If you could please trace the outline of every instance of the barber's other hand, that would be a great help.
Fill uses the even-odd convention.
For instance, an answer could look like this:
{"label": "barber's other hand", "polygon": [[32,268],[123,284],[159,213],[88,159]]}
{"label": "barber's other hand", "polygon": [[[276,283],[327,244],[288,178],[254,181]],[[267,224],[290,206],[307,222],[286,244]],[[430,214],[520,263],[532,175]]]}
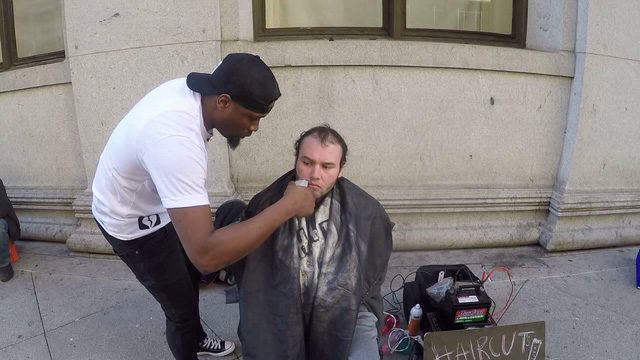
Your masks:
{"label": "barber's other hand", "polygon": [[292,180],[288,185],[283,197],[283,200],[292,207],[295,217],[305,217],[310,215],[313,213],[315,206],[315,198],[312,188],[297,186]]}

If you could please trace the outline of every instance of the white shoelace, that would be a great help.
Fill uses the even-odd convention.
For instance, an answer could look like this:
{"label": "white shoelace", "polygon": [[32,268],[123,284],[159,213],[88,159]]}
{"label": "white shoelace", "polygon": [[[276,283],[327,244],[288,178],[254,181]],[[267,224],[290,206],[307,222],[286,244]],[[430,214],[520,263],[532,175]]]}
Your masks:
{"label": "white shoelace", "polygon": [[209,337],[207,337],[203,342],[202,347],[215,350],[220,350],[222,349],[220,339],[213,339]]}

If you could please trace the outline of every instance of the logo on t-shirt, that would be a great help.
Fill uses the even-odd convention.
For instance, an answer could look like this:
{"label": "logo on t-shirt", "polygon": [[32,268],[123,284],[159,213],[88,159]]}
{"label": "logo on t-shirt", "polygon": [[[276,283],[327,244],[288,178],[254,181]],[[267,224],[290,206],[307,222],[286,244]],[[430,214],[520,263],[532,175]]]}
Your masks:
{"label": "logo on t-shirt", "polygon": [[144,230],[152,228],[157,226],[160,225],[160,218],[159,214],[153,214],[155,215],[144,216],[140,216],[138,219],[138,225],[140,230]]}

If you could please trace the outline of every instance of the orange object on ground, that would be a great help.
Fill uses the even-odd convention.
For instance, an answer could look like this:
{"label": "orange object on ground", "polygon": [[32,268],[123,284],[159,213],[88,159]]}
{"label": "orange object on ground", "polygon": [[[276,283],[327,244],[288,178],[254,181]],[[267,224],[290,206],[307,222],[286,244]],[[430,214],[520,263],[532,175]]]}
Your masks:
{"label": "orange object on ground", "polygon": [[12,263],[18,260],[19,259],[17,249],[15,243],[11,241],[9,241],[9,242],[10,262]]}

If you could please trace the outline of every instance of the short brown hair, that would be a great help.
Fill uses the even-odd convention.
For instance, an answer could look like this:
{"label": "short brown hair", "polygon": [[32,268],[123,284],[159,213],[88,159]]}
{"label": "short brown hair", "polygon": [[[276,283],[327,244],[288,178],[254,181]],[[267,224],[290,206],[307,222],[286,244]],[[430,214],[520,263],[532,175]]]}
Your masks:
{"label": "short brown hair", "polygon": [[340,168],[342,168],[346,163],[348,148],[346,143],[341,135],[327,124],[322,124],[324,125],[317,126],[303,132],[294,144],[296,162],[299,155],[300,146],[302,142],[306,137],[313,136],[319,139],[320,143],[325,146],[328,143],[339,145],[342,149],[342,153],[340,163]]}

